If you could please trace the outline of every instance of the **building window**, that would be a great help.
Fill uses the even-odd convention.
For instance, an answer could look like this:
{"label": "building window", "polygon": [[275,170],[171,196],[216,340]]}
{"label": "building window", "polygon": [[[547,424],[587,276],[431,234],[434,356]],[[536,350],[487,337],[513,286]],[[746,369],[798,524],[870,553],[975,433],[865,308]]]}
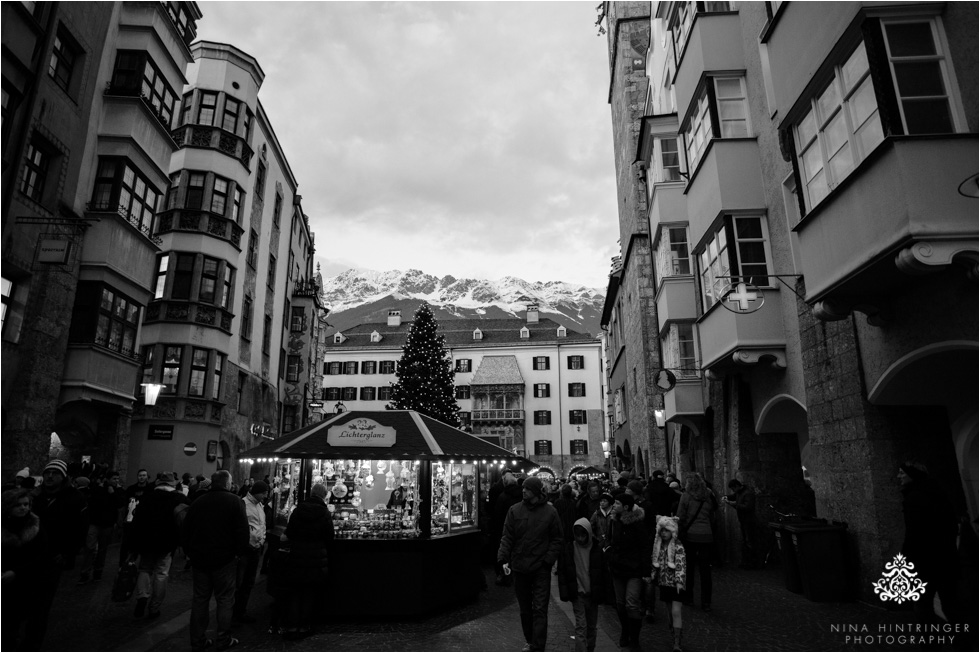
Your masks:
{"label": "building window", "polygon": [[172,125],[177,100],[176,95],[155,64],[145,51],[127,50],[119,50],[117,56],[111,83],[111,90],[119,94],[141,96],[168,128]]}
{"label": "building window", "polygon": [[98,282],[83,282],[78,283],[69,332],[70,340],[74,342],[91,343],[131,357],[136,356],[136,336],[140,318],[141,306],[117,291]]}
{"label": "building window", "polygon": [[568,397],[586,397],[586,383],[568,383]]}
{"label": "building window", "polygon": [[240,106],[240,101],[226,95],[223,115],[222,128],[232,133],[236,133],[237,129]]}
{"label": "building window", "polygon": [[471,422],[471,413],[468,411],[459,411],[458,416],[460,420],[460,424],[461,428],[465,428],[470,426]]}
{"label": "building window", "polygon": [[241,329],[241,336],[243,339],[250,340],[252,335],[253,305],[252,300],[248,295],[243,298],[242,308]]}
{"label": "building window", "polygon": [[535,455],[542,456],[552,455],[552,442],[549,440],[536,440],[534,443]]}
{"label": "building window", "polygon": [[662,227],[657,253],[658,274],[661,278],[691,274],[691,263],[687,232],[687,227]]}
{"label": "building window", "polygon": [[675,5],[668,21],[668,29],[671,34],[674,46],[674,56],[676,61],[682,57],[687,40],[694,22],[695,10],[694,2],[677,2]]}
{"label": "building window", "polygon": [[[693,105],[693,109],[681,130],[684,136],[688,166],[688,170],[694,170],[700,161],[710,140],[714,138],[734,138],[749,136],[748,109],[744,79],[740,77],[706,77],[705,83]],[[719,124],[713,125],[716,118]]]}
{"label": "building window", "polygon": [[211,212],[223,216],[225,215],[227,204],[229,188],[229,181],[220,177],[215,177],[214,182],[211,203]]}
{"label": "building window", "polygon": [[341,389],[336,387],[327,387],[322,390],[322,396],[323,400],[328,401],[339,401],[341,397]]}
{"label": "building window", "polygon": [[268,356],[270,352],[272,329],[272,319],[271,315],[266,314],[264,318],[264,327],[262,345],[262,349],[263,355]]}
{"label": "building window", "polygon": [[250,232],[246,261],[249,267],[255,269],[257,264],[257,259],[258,235],[253,228]]}
{"label": "building window", "polygon": [[245,111],[243,121],[243,125],[242,136],[249,142],[251,134],[253,121],[253,114],[246,104]]}
{"label": "building window", "polygon": [[184,207],[188,209],[198,210],[203,208],[203,204],[205,180],[205,174],[201,172],[190,172],[188,180],[188,187],[184,203]]}
{"label": "building window", "polygon": [[205,393],[205,384],[208,367],[208,357],[209,351],[205,349],[192,348],[192,353],[191,370],[188,389],[188,395],[191,396],[203,397]]}
{"label": "building window", "polygon": [[358,388],[354,387],[346,387],[342,389],[341,397],[343,401],[352,401],[357,400],[358,394]]}
{"label": "building window", "polygon": [[148,232],[158,207],[160,192],[148,182],[128,160],[116,158],[100,158],[98,166],[91,208],[116,212],[127,219],[134,226]]}
{"label": "building window", "polygon": [[568,361],[568,369],[577,370],[584,369],[584,356],[578,355],[573,356],[568,356],[567,363]]}
{"label": "building window", "polygon": [[666,368],[671,370],[677,378],[695,378],[698,374],[694,340],[693,325],[689,323],[673,323],[663,338],[664,363]]}
{"label": "building window", "polygon": [[457,359],[455,366],[455,372],[460,373],[467,373],[472,371],[472,363],[471,359]]}
{"label": "building window", "polygon": [[273,215],[274,221],[274,225],[279,228],[280,224],[283,201],[283,196],[277,193],[275,197],[274,204],[274,211]]}
{"label": "building window", "polygon": [[382,387],[378,387],[378,391],[377,396],[378,400],[384,400],[386,401],[391,399],[391,386],[384,386]]}
{"label": "building window", "polygon": [[157,266],[156,279],[154,289],[154,299],[159,299],[163,298],[165,289],[169,259],[170,258],[169,254],[163,254],[158,257]]}
{"label": "building window", "polygon": [[354,361],[349,361],[344,363],[343,370],[343,374],[348,375],[354,375],[358,374],[358,362]]}
{"label": "building window", "polygon": [[374,401],[376,398],[376,391],[375,387],[361,387],[360,390],[360,400],[369,401]]}
{"label": "building window", "polygon": [[181,360],[183,348],[180,346],[168,345],[164,347],[164,352],[161,383],[164,386],[160,391],[167,394],[176,394],[180,375]]}
{"label": "building window", "polygon": [[886,48],[897,100],[905,133],[911,135],[919,134],[950,133],[955,131],[954,120],[949,94],[949,85],[945,58],[939,44],[938,26],[933,20],[918,21],[882,22]]}
{"label": "building window", "polygon": [[261,199],[264,198],[264,191],[266,176],[266,168],[265,163],[259,162],[256,176],[255,189],[255,196]]}
{"label": "building window", "polygon": [[215,115],[217,103],[217,93],[212,92],[202,91],[200,95],[200,103],[198,111],[198,115],[197,124],[201,125],[210,126],[214,126]]}
{"label": "building window", "polygon": [[224,267],[224,276],[219,306],[223,308],[228,308],[230,301],[234,269],[226,263]]}
{"label": "building window", "polygon": [[193,105],[193,92],[189,92],[183,95],[180,118],[180,125],[186,125],[190,123],[191,112]]}
{"label": "building window", "polygon": [[584,439],[572,439],[570,442],[571,455],[583,456],[588,455],[588,441]]}
{"label": "building window", "polygon": [[829,85],[810,102],[810,108],[801,120],[796,123],[794,136],[807,210],[819,204],[883,139],[883,135],[876,98],[870,74],[865,46],[862,41],[842,65],[835,67],[834,76]]}
{"label": "building window", "polygon": [[48,71],[49,75],[65,92],[69,92],[73,73],[77,60],[81,53],[81,50],[63,28],[58,30],[49,62]]}
{"label": "building window", "polygon": [[290,330],[294,332],[304,332],[306,328],[306,313],[304,307],[292,307],[291,309]]}
{"label": "building window", "polygon": [[569,423],[573,425],[583,425],[587,423],[586,410],[569,410]]}
{"label": "building window", "polygon": [[380,361],[379,368],[379,374],[394,374],[396,371],[396,361]]}
{"label": "building window", "polygon": [[169,1],[165,3],[170,17],[178,32],[186,43],[190,43],[196,35],[196,26],[185,9],[182,2]]}
{"label": "building window", "polygon": [[654,142],[654,161],[655,165],[654,172],[654,179],[655,183],[681,181],[680,168],[680,161],[677,138],[672,138],[657,138]]}
{"label": "building window", "polygon": [[209,303],[214,303],[216,294],[219,264],[219,260],[208,257],[204,257],[203,262],[198,301]]}
{"label": "building window", "polygon": [[[704,309],[708,309],[723,297],[734,283],[741,281],[759,287],[766,287],[770,285],[768,271],[768,258],[765,223],[761,217],[737,216],[728,216],[718,231],[714,233],[699,255],[699,271]],[[734,248],[728,245],[734,242]]]}
{"label": "building window", "polygon": [[342,368],[340,362],[335,361],[333,362],[324,362],[324,375],[338,375],[342,373]]}
{"label": "building window", "polygon": [[536,425],[551,425],[551,411],[545,410],[540,410],[538,411],[534,411],[533,416],[533,423]]}
{"label": "building window", "polygon": [[455,398],[459,400],[460,399],[471,399],[471,388],[467,384],[462,386],[455,386]]}
{"label": "building window", "polygon": [[[145,384],[154,383],[153,365],[154,357],[154,345],[144,345],[141,349],[142,372],[141,377],[141,383]],[[137,392],[142,395],[144,391],[141,386]]]}
{"label": "building window", "polygon": [[550,370],[550,357],[546,356],[538,356],[533,358],[533,370]]}
{"label": "building window", "polygon": [[244,191],[236,185],[234,189],[233,198],[232,213],[231,217],[235,220],[237,224],[241,225],[242,221],[244,197]]}
{"label": "building window", "polygon": [[300,355],[289,355],[287,359],[286,375],[285,377],[287,382],[294,383],[298,382],[299,378],[301,359]]}
{"label": "building window", "polygon": [[363,361],[361,364],[361,374],[377,374],[377,361]]}
{"label": "building window", "polygon": [[171,299],[189,300],[191,297],[191,293],[193,278],[193,272],[196,255],[192,254],[176,254],[176,262],[171,290]]}
{"label": "building window", "polygon": [[270,288],[274,288],[275,284],[276,272],[276,264],[277,260],[274,255],[269,255],[269,267],[267,277],[267,286]]}
{"label": "building window", "polygon": [[215,351],[214,364],[212,375],[212,393],[211,398],[214,400],[220,400],[221,394],[221,382],[225,357],[224,355]]}
{"label": "building window", "polygon": [[546,383],[540,383],[538,384],[534,384],[533,389],[533,396],[536,398],[546,398],[550,397],[550,384]]}
{"label": "building window", "polygon": [[616,426],[622,425],[626,421],[624,409],[625,404],[623,394],[623,388],[621,387],[614,392],[614,415]]}
{"label": "building window", "polygon": [[237,398],[237,412],[240,414],[245,414],[247,407],[244,400],[246,393],[248,378],[247,374],[239,371],[238,375]]}
{"label": "building window", "polygon": [[40,145],[39,141],[35,137],[28,146],[27,155],[22,175],[20,191],[36,202],[41,202],[43,196],[47,172],[50,165],[51,157],[47,150]]}

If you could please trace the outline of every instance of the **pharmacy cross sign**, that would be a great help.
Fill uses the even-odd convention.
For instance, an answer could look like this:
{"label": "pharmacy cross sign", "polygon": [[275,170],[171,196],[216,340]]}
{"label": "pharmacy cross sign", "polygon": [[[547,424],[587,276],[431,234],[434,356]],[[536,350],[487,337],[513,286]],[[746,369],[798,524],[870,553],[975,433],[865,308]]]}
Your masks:
{"label": "pharmacy cross sign", "polygon": [[750,313],[759,310],[764,303],[764,294],[756,287],[744,282],[739,282],[729,291],[722,304],[729,310],[736,313]]}

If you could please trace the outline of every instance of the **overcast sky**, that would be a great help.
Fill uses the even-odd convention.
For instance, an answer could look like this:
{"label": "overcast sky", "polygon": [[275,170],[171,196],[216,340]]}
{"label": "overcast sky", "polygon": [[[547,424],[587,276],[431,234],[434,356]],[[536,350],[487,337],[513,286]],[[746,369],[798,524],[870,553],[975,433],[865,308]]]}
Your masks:
{"label": "overcast sky", "polygon": [[596,36],[596,0],[583,2],[344,2],[202,2],[198,38],[232,44],[257,58],[266,75],[259,95],[297,179],[304,209],[316,234],[317,258],[326,277],[353,267],[381,270],[417,268],[432,275],[496,279],[509,274],[530,281],[565,281],[604,289],[618,236],[605,37]]}

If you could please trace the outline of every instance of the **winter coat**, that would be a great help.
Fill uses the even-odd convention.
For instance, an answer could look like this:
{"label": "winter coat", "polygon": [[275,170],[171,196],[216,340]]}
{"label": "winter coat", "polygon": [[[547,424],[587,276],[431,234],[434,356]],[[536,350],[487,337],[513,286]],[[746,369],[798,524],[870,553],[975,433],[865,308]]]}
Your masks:
{"label": "winter coat", "polygon": [[553,505],[558,513],[562,528],[565,542],[571,542],[573,538],[572,532],[572,528],[575,522],[578,518],[578,511],[574,500],[570,497],[563,497],[555,501]]}
{"label": "winter coat", "polygon": [[212,571],[219,569],[250,551],[249,538],[250,531],[243,502],[233,493],[227,490],[213,487],[204,493],[186,510],[183,527],[183,537],[184,547],[194,566],[203,570]]}
{"label": "winter coat", "polygon": [[180,545],[180,533],[175,512],[177,507],[187,502],[183,494],[175,490],[163,490],[158,487],[151,492],[145,493],[134,511],[133,528],[133,550],[141,554],[162,555],[173,552]]}
{"label": "winter coat", "polygon": [[506,516],[500,545],[497,555],[498,563],[509,563],[514,572],[531,573],[543,567],[550,568],[557,559],[564,541],[559,515],[553,506],[545,502],[543,497],[539,497],[536,503],[530,504],[526,501],[522,501],[512,506]]}
{"label": "winter coat", "polygon": [[625,510],[611,519],[609,524],[608,545],[605,550],[610,571],[616,578],[639,578],[649,575],[651,546],[645,524],[645,512],[642,507],[634,506],[633,510]]}
{"label": "winter coat", "polygon": [[[589,553],[589,575],[590,589],[589,596],[593,601],[601,603],[605,597],[605,588],[607,580],[605,571],[606,567],[599,542],[594,538],[591,525],[587,519],[581,518],[576,521],[574,525],[580,525],[588,531],[591,545]],[[558,559],[558,578],[559,598],[563,601],[575,601],[579,596],[577,574],[575,562],[575,547],[581,546],[573,540],[564,544]]]}
{"label": "winter coat", "polygon": [[22,519],[10,517],[4,519],[2,530],[2,568],[4,572],[11,571],[15,575],[9,588],[4,582],[4,589],[8,594],[8,601],[24,601],[26,596],[20,593],[38,585],[39,579],[47,577],[53,571],[52,554],[47,538],[40,528],[40,520],[35,514],[30,513]]}
{"label": "winter coat", "polygon": [[598,510],[601,499],[597,497],[593,499],[586,493],[579,499],[578,506],[578,516],[583,517],[587,519],[591,519],[592,515]]}
{"label": "winter coat", "polygon": [[681,497],[677,512],[679,528],[686,531],[685,541],[697,543],[710,543],[714,541],[713,526],[717,505],[713,496],[709,493],[703,502],[693,498],[690,494],[684,493]]}
{"label": "winter coat", "polygon": [[113,488],[113,492],[109,492],[109,486],[104,485],[93,487],[89,501],[89,519],[91,524],[103,528],[113,527],[119,520],[119,512],[127,503],[125,491],[121,488]]}
{"label": "winter coat", "polygon": [[590,517],[590,524],[595,538],[601,542],[603,540],[608,540],[609,524],[612,519],[612,511],[610,510],[607,514],[603,514],[602,509],[597,509]]}
{"label": "winter coat", "polygon": [[672,510],[677,497],[673,490],[671,490],[663,478],[654,478],[649,483],[646,489],[647,498],[650,502],[654,515],[673,515]]}
{"label": "winter coat", "polygon": [[53,556],[62,555],[65,568],[72,568],[76,556],[84,542],[88,527],[87,508],[83,495],[65,482],[56,493],[47,493],[41,488],[34,497],[32,511],[40,520],[40,529],[50,544]]}
{"label": "winter coat", "polygon": [[666,546],[655,547],[656,556],[652,560],[654,582],[659,586],[677,589],[680,584],[680,590],[686,589],[686,573],[687,569],[686,552],[683,544],[675,534],[670,543]]}
{"label": "winter coat", "polygon": [[298,505],[291,515],[285,531],[285,537],[280,550],[288,549],[280,576],[277,580],[278,585],[286,587],[323,584],[327,579],[329,557],[328,548],[334,537],[332,517],[324,501],[316,497],[312,497]]}
{"label": "winter coat", "polygon": [[522,491],[518,485],[515,483],[507,486],[504,486],[497,497],[493,507],[491,528],[493,533],[498,537],[502,534],[504,522],[511,507],[522,501]]}

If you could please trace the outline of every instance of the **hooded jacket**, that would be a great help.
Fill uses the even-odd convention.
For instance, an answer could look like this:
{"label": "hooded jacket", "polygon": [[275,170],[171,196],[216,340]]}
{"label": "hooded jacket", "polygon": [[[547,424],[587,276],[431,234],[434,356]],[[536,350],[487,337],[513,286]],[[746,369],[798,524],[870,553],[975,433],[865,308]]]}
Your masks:
{"label": "hooded jacket", "polygon": [[589,534],[589,542],[587,546],[583,546],[574,541],[568,542],[563,546],[561,554],[558,560],[558,578],[559,598],[563,601],[573,601],[577,599],[580,593],[580,587],[576,565],[576,551],[587,549],[589,588],[588,596],[595,602],[602,602],[605,597],[606,574],[600,544],[595,539],[589,519],[579,518],[573,525],[583,527]]}
{"label": "hooded jacket", "polygon": [[626,510],[610,520],[608,536],[609,545],[605,550],[611,575],[621,578],[641,578],[650,574],[650,545],[645,524],[645,512],[641,506],[634,506],[632,510]]}
{"label": "hooded jacket", "polygon": [[523,500],[511,507],[506,516],[497,560],[501,563],[509,563],[513,571],[524,573],[531,573],[543,568],[550,568],[558,558],[563,544],[563,533],[558,513],[541,494],[533,504]]}

